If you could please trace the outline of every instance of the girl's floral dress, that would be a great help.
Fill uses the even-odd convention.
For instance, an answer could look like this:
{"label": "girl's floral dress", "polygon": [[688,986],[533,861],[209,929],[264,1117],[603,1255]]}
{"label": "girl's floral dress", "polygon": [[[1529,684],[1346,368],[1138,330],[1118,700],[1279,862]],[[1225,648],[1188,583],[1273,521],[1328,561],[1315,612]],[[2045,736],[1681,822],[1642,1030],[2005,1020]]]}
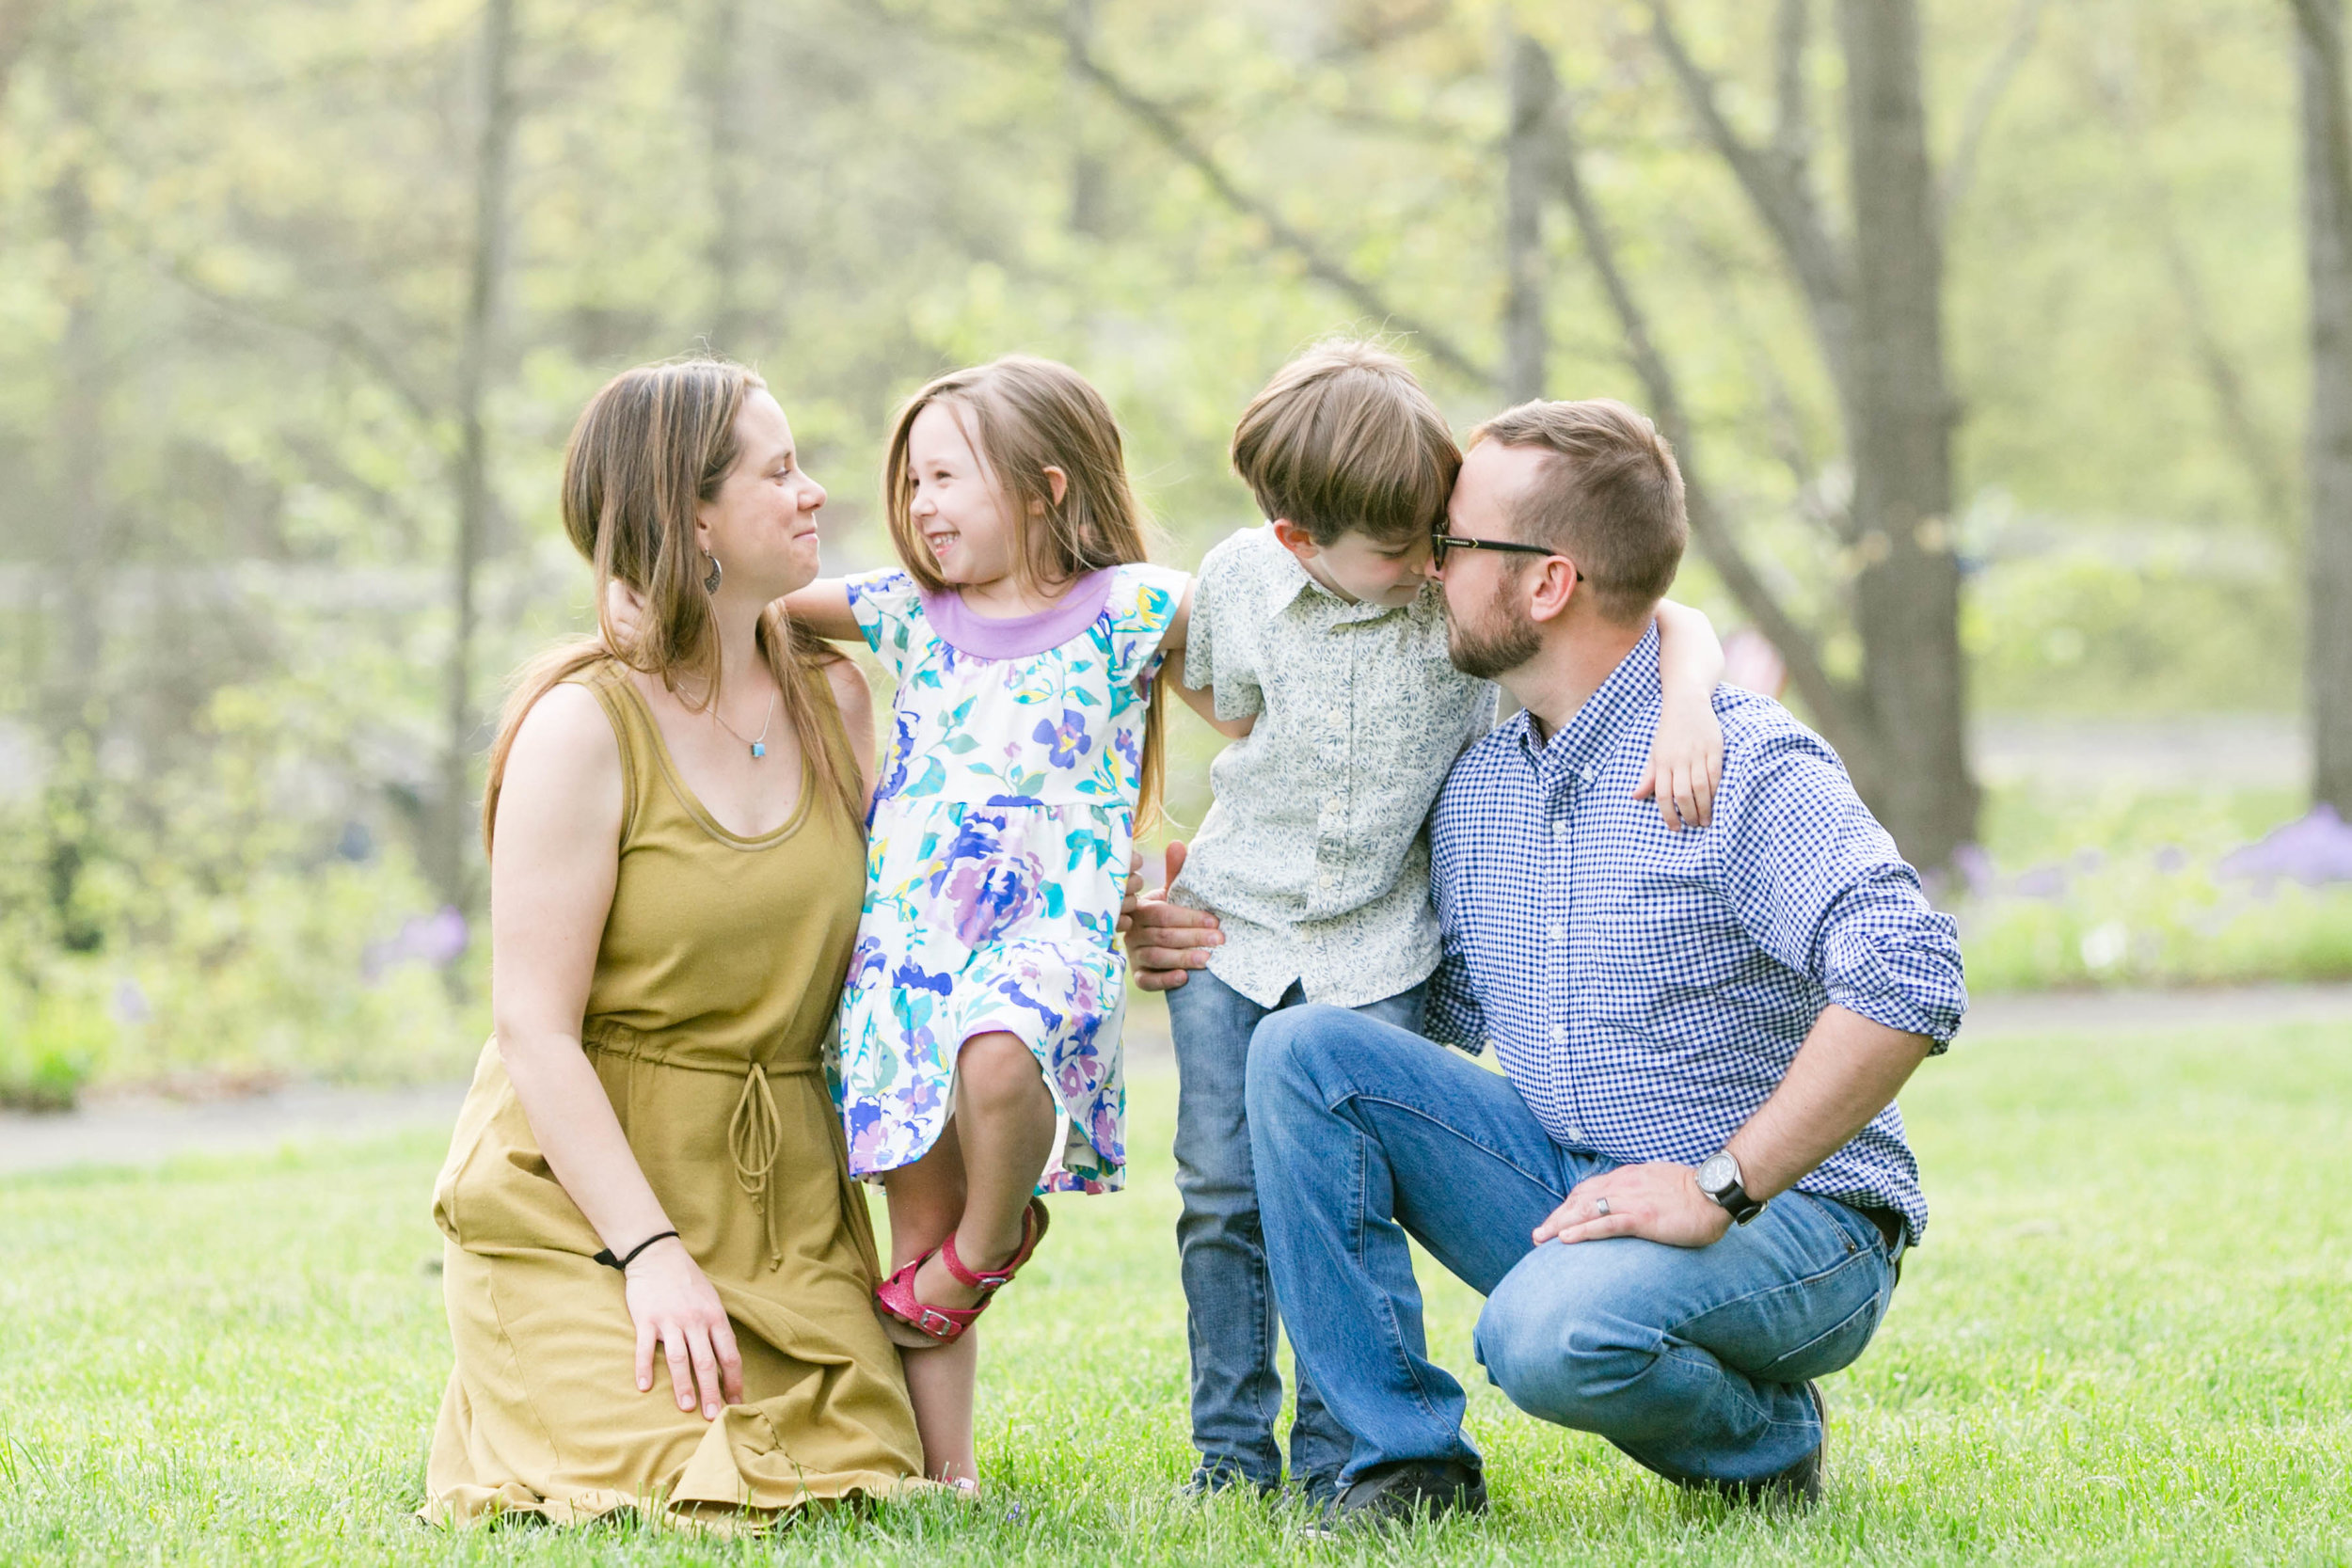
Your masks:
{"label": "girl's floral dress", "polygon": [[1126,968],[1113,933],[1131,862],[1148,694],[1186,577],[1151,564],[1126,564],[1082,577],[1055,610],[1011,620],[977,616],[953,592],[930,595],[896,568],[848,578],[850,606],[869,644],[898,677],[893,728],[870,816],[866,898],[841,1011],[838,1090],[853,1174],[868,1177],[915,1162],[935,1144],[946,1121],[955,1057],[965,1039],[991,1031],[1013,1033],[1035,1053],[1062,1116],[1063,1136],[1038,1190],[1104,1192],[1121,1185],[1124,1103],[1119,1035]]}

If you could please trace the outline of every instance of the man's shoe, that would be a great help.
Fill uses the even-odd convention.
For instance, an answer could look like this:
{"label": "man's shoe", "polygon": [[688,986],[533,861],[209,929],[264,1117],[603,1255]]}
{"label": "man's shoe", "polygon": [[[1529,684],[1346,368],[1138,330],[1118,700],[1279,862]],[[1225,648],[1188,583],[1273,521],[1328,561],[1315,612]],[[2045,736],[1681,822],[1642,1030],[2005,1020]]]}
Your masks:
{"label": "man's shoe", "polygon": [[1691,1489],[1713,1492],[1734,1502],[1755,1506],[1813,1506],[1822,1500],[1827,1433],[1825,1400],[1817,1383],[1808,1380],[1804,1386],[1821,1427],[1822,1440],[1813,1451],[1784,1469],[1768,1476],[1741,1481],[1700,1481],[1680,1482]]}
{"label": "man's shoe", "polygon": [[1331,1508],[1331,1522],[1340,1528],[1375,1527],[1410,1522],[1419,1515],[1434,1518],[1452,1513],[1479,1513],[1486,1512],[1487,1498],[1481,1473],[1461,1462],[1406,1462],[1376,1467],[1338,1496]]}

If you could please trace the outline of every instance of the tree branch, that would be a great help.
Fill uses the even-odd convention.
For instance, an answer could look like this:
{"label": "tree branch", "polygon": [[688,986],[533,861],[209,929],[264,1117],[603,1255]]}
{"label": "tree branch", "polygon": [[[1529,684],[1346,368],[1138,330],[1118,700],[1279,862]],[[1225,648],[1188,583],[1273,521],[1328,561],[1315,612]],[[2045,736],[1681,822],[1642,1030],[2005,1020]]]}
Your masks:
{"label": "tree branch", "polygon": [[1979,150],[1998,105],[2037,42],[2047,0],[2018,0],[2008,40],[1972,89],[1963,116],[1963,126],[1939,190],[1939,212],[1946,226],[1963,199],[1972,181]]}
{"label": "tree branch", "polygon": [[1613,239],[1581,179],[1581,159],[1571,111],[1565,103],[1552,116],[1559,148],[1552,168],[1562,198],[1576,224],[1589,260],[1623,331],[1626,356],[1644,386],[1654,418],[1679,457],[1692,537],[1739,603],[1781,655],[1794,682],[1834,745],[1846,749],[1868,731],[1859,694],[1829,674],[1815,640],[1782,605],[1740,546],[1700,474],[1695,436],[1675,374],[1658,347],[1645,309],[1632,292],[1617,258]]}
{"label": "tree branch", "polygon": [[[1851,389],[1851,269],[1837,241],[1830,233],[1799,170],[1788,168],[1741,137],[1722,114],[1714,79],[1693,59],[1681,39],[1667,0],[1649,0],[1653,38],[1677,79],[1706,138],[1731,169],[1763,222],[1775,238],[1809,306],[1832,376],[1844,393]],[[1783,29],[1790,26],[1784,12]]]}
{"label": "tree branch", "polygon": [[307,337],[356,361],[390,390],[430,434],[437,432],[448,416],[449,409],[429,397],[386,348],[373,340],[357,323],[338,317],[310,315],[287,301],[231,294],[200,280],[187,258],[167,255],[158,258],[165,272],[184,290],[221,311]]}
{"label": "tree branch", "polygon": [[1810,0],[1780,0],[1775,27],[1775,83],[1776,117],[1772,151],[1790,182],[1803,190],[1807,174],[1812,139],[1804,72],[1804,57],[1809,39]]}
{"label": "tree branch", "polygon": [[1073,50],[1070,62],[1072,71],[1089,80],[1181,161],[1194,169],[1226,206],[1263,224],[1276,246],[1297,256],[1309,274],[1391,328],[1414,337],[1437,362],[1465,378],[1491,388],[1500,384],[1494,369],[1479,363],[1451,337],[1397,309],[1375,286],[1330,257],[1310,237],[1279,214],[1270,204],[1244,190],[1219,162],[1167,109],[1090,55]]}

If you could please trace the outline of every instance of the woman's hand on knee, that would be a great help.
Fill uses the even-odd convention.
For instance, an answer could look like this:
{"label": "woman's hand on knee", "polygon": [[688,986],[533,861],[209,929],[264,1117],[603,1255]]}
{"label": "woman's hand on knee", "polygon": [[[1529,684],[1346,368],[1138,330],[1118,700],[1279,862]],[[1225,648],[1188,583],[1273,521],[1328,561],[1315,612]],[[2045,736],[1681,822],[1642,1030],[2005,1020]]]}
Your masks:
{"label": "woman's hand on knee", "polygon": [[636,1329],[635,1373],[640,1392],[650,1391],[653,1380],[653,1356],[658,1343],[666,1354],[673,1389],[681,1410],[695,1410],[698,1396],[703,1418],[714,1420],[726,1405],[743,1402],[741,1360],[730,1322],[715,1290],[681,1243],[674,1238],[656,1244],[628,1265],[624,1293]]}

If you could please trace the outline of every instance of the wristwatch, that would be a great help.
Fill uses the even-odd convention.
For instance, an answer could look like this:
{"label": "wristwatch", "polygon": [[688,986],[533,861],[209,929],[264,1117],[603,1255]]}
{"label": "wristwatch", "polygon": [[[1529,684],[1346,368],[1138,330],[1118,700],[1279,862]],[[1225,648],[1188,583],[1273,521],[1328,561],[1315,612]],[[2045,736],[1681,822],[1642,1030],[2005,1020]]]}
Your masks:
{"label": "wristwatch", "polygon": [[1695,1173],[1697,1185],[1706,1197],[1727,1212],[1736,1224],[1746,1225],[1761,1212],[1765,1205],[1750,1196],[1742,1185],[1742,1174],[1737,1160],[1727,1149],[1711,1156],[1698,1166]]}

